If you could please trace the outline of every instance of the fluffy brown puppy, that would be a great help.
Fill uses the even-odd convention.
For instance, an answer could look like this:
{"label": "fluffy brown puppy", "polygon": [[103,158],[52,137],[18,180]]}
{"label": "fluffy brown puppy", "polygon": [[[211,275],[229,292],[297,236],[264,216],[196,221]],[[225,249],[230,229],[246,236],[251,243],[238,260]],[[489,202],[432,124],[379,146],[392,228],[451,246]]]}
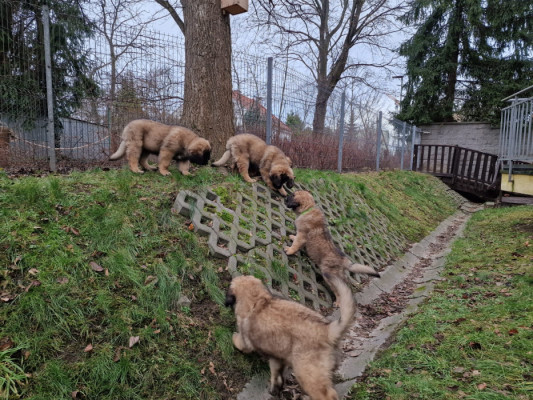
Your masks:
{"label": "fluffy brown puppy", "polygon": [[126,154],[131,171],[138,173],[144,172],[139,169],[139,163],[145,170],[156,170],[156,168],[148,164],[147,159],[150,154],[158,154],[158,171],[163,175],[170,175],[168,168],[173,158],[177,161],[179,170],[184,175],[189,175],[190,162],[201,165],[206,165],[209,161],[211,153],[210,143],[205,139],[200,137],[187,128],[176,126],[171,126],[144,119],[138,119],[130,122],[124,129],[122,135],[122,141],[117,151],[110,156],[110,160],[118,160]]}
{"label": "fluffy brown puppy", "polygon": [[296,231],[296,236],[292,235],[288,236],[294,241],[290,247],[286,246],[284,248],[287,255],[291,255],[304,246],[307,254],[312,261],[319,266],[326,282],[330,285],[338,301],[339,295],[335,290],[335,285],[332,285],[327,276],[335,276],[344,280],[344,271],[349,270],[350,272],[370,275],[379,277],[380,275],[372,268],[365,265],[354,263],[337,247],[333,241],[327,225],[326,219],[322,211],[317,207],[311,194],[306,191],[297,191],[285,199],[285,205],[295,211],[298,215],[295,221]]}
{"label": "fluffy brown puppy", "polygon": [[226,306],[234,306],[237,324],[237,332],[233,334],[233,345],[244,353],[257,352],[268,357],[271,372],[270,393],[276,395],[283,385],[283,371],[286,366],[290,366],[303,391],[310,396],[312,400],[330,400],[339,398],[332,386],[331,374],[336,364],[336,351],[340,340],[353,320],[355,309],[355,305],[350,288],[341,280],[331,276],[331,283],[335,285],[339,294],[340,312],[340,319],[330,321],[317,312],[298,303],[273,296],[260,280],[252,276],[240,276],[233,279],[226,297]]}
{"label": "fluffy brown puppy", "polygon": [[277,146],[267,145],[263,140],[256,136],[251,134],[239,134],[230,138],[227,142],[226,147],[226,151],[220,159],[212,164],[214,166],[220,166],[225,165],[231,158],[231,165],[237,168],[240,174],[246,182],[254,183],[256,180],[250,177],[249,172],[258,170],[263,180],[270,188],[279,192],[283,196],[288,195],[283,187],[284,183],[291,189],[294,184],[294,174],[291,167],[291,161]]}

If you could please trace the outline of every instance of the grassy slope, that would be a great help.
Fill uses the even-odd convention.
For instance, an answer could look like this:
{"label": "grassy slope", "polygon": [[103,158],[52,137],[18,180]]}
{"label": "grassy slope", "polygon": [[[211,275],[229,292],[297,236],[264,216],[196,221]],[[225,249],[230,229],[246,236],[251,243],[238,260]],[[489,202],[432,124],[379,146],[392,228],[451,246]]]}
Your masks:
{"label": "grassy slope", "polygon": [[485,210],[474,215],[467,227],[465,237],[455,242],[452,253],[447,258],[443,282],[439,283],[433,295],[397,334],[397,340],[372,366],[362,383],[354,387],[351,399],[480,399],[530,399],[533,391],[533,207],[518,207]]}
{"label": "grassy slope", "polygon": [[[11,179],[0,173],[0,298],[0,367],[0,381],[20,378],[21,368],[29,377],[12,386],[26,399],[70,399],[75,390],[88,399],[121,399],[232,398],[252,374],[267,367],[258,357],[245,356],[234,350],[230,340],[235,321],[231,312],[222,306],[225,289],[229,281],[224,262],[209,257],[207,247],[187,226],[184,219],[171,213],[170,208],[179,189],[208,185],[223,188],[222,193],[246,189],[237,176],[225,177],[209,167],[195,170],[195,177],[183,177],[174,171],[171,178],[152,173],[139,176],[123,170],[76,172],[66,176],[26,177]],[[358,190],[370,206],[387,214],[396,228],[411,240],[418,240],[454,210],[450,200],[440,194],[443,188],[430,177],[405,172],[348,176],[312,171],[298,171],[297,176],[302,182],[320,177],[333,181],[343,190]],[[186,295],[193,303],[184,307],[177,304],[181,295]],[[141,341],[129,348],[130,338],[138,336]],[[99,272],[90,268],[91,261],[104,269]],[[84,351],[89,344],[93,350]]]}

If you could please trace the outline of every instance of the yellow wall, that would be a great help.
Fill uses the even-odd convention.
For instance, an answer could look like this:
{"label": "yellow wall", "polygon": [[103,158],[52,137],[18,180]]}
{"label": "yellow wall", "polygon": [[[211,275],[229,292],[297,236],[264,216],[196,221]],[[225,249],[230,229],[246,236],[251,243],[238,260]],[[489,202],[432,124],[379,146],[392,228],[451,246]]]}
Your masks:
{"label": "yellow wall", "polygon": [[501,185],[501,191],[513,192],[522,194],[533,195],[533,175],[521,175],[513,173],[512,177],[514,182],[508,182],[508,174],[502,172]]}

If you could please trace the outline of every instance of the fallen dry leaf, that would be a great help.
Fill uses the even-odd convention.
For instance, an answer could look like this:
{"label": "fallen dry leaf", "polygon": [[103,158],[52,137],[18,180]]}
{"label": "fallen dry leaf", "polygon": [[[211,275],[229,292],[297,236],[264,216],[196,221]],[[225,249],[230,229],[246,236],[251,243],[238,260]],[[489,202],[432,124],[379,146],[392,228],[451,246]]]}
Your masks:
{"label": "fallen dry leaf", "polygon": [[60,284],[64,284],[68,283],[69,279],[66,277],[61,277],[56,280],[56,282]]}
{"label": "fallen dry leaf", "polygon": [[115,354],[113,360],[113,362],[118,362],[120,360],[121,356],[121,352],[123,348],[123,346],[120,346],[116,349]]}
{"label": "fallen dry leaf", "polygon": [[34,276],[38,274],[39,273],[38,269],[34,268],[32,268],[29,270],[28,271],[29,274]]}
{"label": "fallen dry leaf", "polygon": [[150,275],[148,275],[145,280],[144,285],[147,285],[153,282],[156,283],[158,279],[157,278],[157,277]]}
{"label": "fallen dry leaf", "polygon": [[36,287],[37,287],[41,285],[41,282],[37,280],[32,281],[25,289],[24,288],[25,292],[28,292],[30,288],[35,286]]}
{"label": "fallen dry leaf", "polygon": [[131,336],[129,339],[129,348],[131,348],[140,341],[140,337],[138,336]]}
{"label": "fallen dry leaf", "polygon": [[90,352],[94,349],[93,348],[92,344],[89,344],[85,347],[84,352]]}
{"label": "fallen dry leaf", "polygon": [[210,372],[214,375],[216,375],[216,374],[213,362],[209,362],[209,368]]}
{"label": "fallen dry leaf", "polygon": [[73,391],[71,394],[71,396],[73,399],[77,399],[79,397],[77,397],[79,393],[79,391],[75,390],[77,391]]}
{"label": "fallen dry leaf", "polygon": [[518,334],[518,330],[514,328],[510,330],[509,329],[508,334],[511,336]]}
{"label": "fallen dry leaf", "polygon": [[95,262],[93,261],[91,261],[89,265],[90,265],[91,269],[96,272],[103,272],[104,270],[104,268]]}
{"label": "fallen dry leaf", "polygon": [[192,223],[190,223],[188,227],[189,230],[192,231],[194,230],[194,224]]}
{"label": "fallen dry leaf", "polygon": [[0,339],[0,351],[3,351],[11,348],[15,345],[14,344],[11,340],[12,339],[5,337],[7,338],[4,338]]}
{"label": "fallen dry leaf", "polygon": [[477,385],[478,390],[484,390],[487,386],[487,384],[485,383],[481,383]]}
{"label": "fallen dry leaf", "polygon": [[3,302],[9,302],[15,298],[15,296],[16,295],[5,292],[2,292],[0,295],[0,300]]}
{"label": "fallen dry leaf", "polygon": [[349,352],[348,355],[352,357],[357,357],[362,354],[363,351],[361,350],[353,350]]}

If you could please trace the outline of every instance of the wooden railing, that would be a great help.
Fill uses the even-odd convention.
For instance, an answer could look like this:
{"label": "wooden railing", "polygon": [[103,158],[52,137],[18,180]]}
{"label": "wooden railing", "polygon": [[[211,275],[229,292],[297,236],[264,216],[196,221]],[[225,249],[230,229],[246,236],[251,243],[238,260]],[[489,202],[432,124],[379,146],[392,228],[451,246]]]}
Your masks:
{"label": "wooden railing", "polygon": [[498,185],[499,173],[497,169],[497,162],[498,158],[496,155],[465,148],[459,146],[439,145],[415,145],[413,159],[413,170],[432,174],[439,177],[450,186],[455,189],[465,191],[485,198],[488,192],[493,192]]}

